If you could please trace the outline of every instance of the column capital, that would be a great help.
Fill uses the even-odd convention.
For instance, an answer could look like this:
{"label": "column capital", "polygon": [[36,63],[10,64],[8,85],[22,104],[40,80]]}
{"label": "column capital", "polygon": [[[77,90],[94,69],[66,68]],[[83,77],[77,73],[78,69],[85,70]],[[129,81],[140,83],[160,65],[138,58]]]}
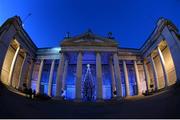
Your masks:
{"label": "column capital", "polygon": [[122,60],[123,63],[126,63],[126,60]]}
{"label": "column capital", "polygon": [[100,56],[102,52],[100,51],[95,51],[95,54],[100,54]]}
{"label": "column capital", "polygon": [[142,62],[144,64],[146,64],[148,61],[149,60],[143,59]]}
{"label": "column capital", "polygon": [[148,60],[152,59],[153,57],[151,52],[147,57]]}
{"label": "column capital", "polygon": [[39,59],[40,61],[44,61],[46,59]]}
{"label": "column capital", "polygon": [[34,62],[37,60],[34,58],[31,59],[33,63]]}
{"label": "column capital", "polygon": [[52,63],[54,61],[55,63],[56,59],[52,59]]}
{"label": "column capital", "polygon": [[[155,48],[159,48],[160,50],[160,45],[161,47],[160,43],[156,45],[158,46]],[[161,40],[164,41],[166,40]]]}
{"label": "column capital", "polygon": [[118,51],[113,51],[112,53],[113,55],[116,54],[118,55]]}
{"label": "column capital", "polygon": [[83,54],[85,52],[83,50],[79,50],[75,53],[78,53],[79,55],[79,53]]}
{"label": "column capital", "polygon": [[77,56],[77,58],[80,53],[83,57],[84,51],[80,50],[76,52],[78,54],[76,54]]}

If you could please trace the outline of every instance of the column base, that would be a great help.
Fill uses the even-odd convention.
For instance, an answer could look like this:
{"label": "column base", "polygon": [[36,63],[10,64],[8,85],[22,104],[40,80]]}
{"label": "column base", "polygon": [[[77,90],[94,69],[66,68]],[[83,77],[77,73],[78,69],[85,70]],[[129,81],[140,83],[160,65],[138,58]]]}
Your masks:
{"label": "column base", "polygon": [[65,99],[61,96],[56,96],[51,98],[54,100],[63,100]]}
{"label": "column base", "polygon": [[118,101],[122,101],[123,99],[123,97],[121,96],[116,96],[116,100]]}
{"label": "column base", "polygon": [[74,102],[82,102],[82,99],[79,98],[77,99],[78,98],[74,99]]}
{"label": "column base", "polygon": [[96,102],[103,102],[105,100],[102,98],[98,98],[97,97]]}
{"label": "column base", "polygon": [[126,98],[124,99],[130,98],[132,96],[128,95],[124,97]]}

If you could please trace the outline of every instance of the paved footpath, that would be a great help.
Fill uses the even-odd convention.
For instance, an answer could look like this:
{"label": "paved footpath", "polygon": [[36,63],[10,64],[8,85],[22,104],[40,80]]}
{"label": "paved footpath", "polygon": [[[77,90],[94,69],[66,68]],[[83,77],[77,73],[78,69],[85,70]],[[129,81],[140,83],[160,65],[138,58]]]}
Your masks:
{"label": "paved footpath", "polygon": [[0,91],[0,118],[180,118],[180,87],[175,87],[173,88],[172,88],[167,91],[159,93],[156,95],[146,97],[142,97],[133,99],[134,98],[127,99],[123,101],[102,102],[98,103],[80,103],[63,101],[49,100],[31,100],[17,94],[9,91],[5,88],[1,88]]}

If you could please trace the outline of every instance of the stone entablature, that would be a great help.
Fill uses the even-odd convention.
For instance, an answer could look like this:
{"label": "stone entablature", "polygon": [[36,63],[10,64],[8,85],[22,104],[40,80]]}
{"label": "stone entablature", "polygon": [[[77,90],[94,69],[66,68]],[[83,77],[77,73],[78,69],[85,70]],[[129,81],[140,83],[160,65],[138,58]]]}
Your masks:
{"label": "stone entablature", "polygon": [[61,49],[60,47],[56,47],[52,48],[39,48],[36,53],[36,59],[60,59],[60,54],[58,53],[62,50]]}
{"label": "stone entablature", "polygon": [[118,45],[118,44],[114,39],[110,39],[105,37],[103,37],[96,35],[91,32],[90,33],[89,31],[85,33],[74,37],[69,38],[65,38],[60,44],[61,47],[70,46],[89,46],[93,47],[91,46],[106,47],[117,47]]}
{"label": "stone entablature", "polygon": [[161,40],[165,39],[163,35],[162,34],[163,31],[165,27],[168,27],[169,30],[175,32],[175,33],[178,37],[178,31],[179,31],[175,25],[169,20],[163,18],[159,19],[156,26],[154,30],[149,37],[145,42],[140,49],[141,54],[144,56],[148,56],[150,54],[145,52],[152,51],[152,49],[155,49],[155,46],[161,42]]}
{"label": "stone entablature", "polygon": [[68,47],[61,47],[61,51],[64,52],[68,52],[75,51],[73,52],[77,51],[76,52],[81,51],[85,51],[94,52],[92,51],[96,52],[94,51],[99,52],[117,52],[117,48],[115,47],[103,47],[91,46],[93,47],[89,46],[84,46],[76,47],[72,46],[74,47],[70,46]]}

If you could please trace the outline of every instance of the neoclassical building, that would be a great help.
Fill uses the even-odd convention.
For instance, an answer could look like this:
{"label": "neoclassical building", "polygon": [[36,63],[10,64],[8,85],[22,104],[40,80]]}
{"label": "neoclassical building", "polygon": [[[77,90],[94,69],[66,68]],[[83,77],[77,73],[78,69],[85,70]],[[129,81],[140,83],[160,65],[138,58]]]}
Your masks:
{"label": "neoclassical building", "polygon": [[78,100],[91,101],[111,99],[113,98],[118,99],[123,97],[139,95],[147,91],[151,92],[153,90],[158,91],[179,82],[180,78],[180,36],[176,27],[172,22],[164,18],[160,18],[157,23],[156,27],[144,44],[139,49],[129,48],[123,48],[119,46],[116,39],[109,34],[107,37],[100,36],[95,34],[89,30],[82,34],[75,36],[71,36],[67,35],[58,47],[50,48],[37,48],[29,36],[23,28],[21,19],[17,16],[8,19],[0,28],[0,77],[2,83],[17,89],[21,90],[24,82],[29,87],[36,91],[36,93],[43,93],[53,98],[63,98],[67,100]]}

